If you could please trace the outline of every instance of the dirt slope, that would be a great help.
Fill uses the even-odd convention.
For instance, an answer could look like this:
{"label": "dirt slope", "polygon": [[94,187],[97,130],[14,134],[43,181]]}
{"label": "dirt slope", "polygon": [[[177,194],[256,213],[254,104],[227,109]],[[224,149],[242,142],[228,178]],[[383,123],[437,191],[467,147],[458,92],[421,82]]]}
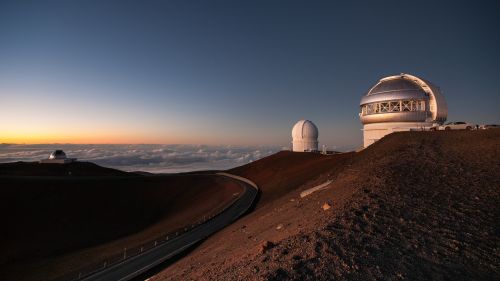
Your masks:
{"label": "dirt slope", "polygon": [[[217,210],[232,199],[234,193],[241,192],[241,187],[220,177],[205,175],[140,176],[136,175],[123,176],[124,172],[103,168],[96,165],[83,164],[77,167],[69,167],[54,169],[52,175],[63,171],[63,176],[14,177],[5,175],[6,168],[0,179],[0,220],[2,224],[0,235],[2,254],[0,258],[0,280],[45,280],[50,277],[55,277],[69,270],[81,267],[122,251],[125,246],[130,248],[153,238],[190,224]],[[16,174],[31,175],[33,171],[33,165],[23,172],[17,169]],[[81,176],[66,176],[65,171],[70,168]],[[34,169],[37,175],[43,174],[40,170]]]}
{"label": "dirt slope", "polygon": [[[500,280],[500,228],[498,223],[500,195],[500,130],[489,131],[411,132],[392,134],[349,159],[339,168],[327,161],[323,164],[333,168],[315,176],[301,187],[266,203],[254,212],[209,239],[194,252],[154,277],[153,280],[407,280]],[[297,192],[327,179],[334,180],[328,189],[300,199]],[[282,185],[267,186],[267,192],[272,192],[273,186],[282,191]],[[324,210],[320,207],[329,202],[331,208]]]}
{"label": "dirt slope", "polygon": [[347,153],[336,155],[323,155],[315,153],[302,153],[286,151],[282,151],[246,165],[229,170],[228,172],[237,175],[250,179],[258,185],[261,191],[261,197],[258,203],[258,207],[262,206],[284,195],[311,180],[315,180],[317,176],[326,173],[332,173],[337,168],[342,167],[346,160],[352,157],[355,153]]}

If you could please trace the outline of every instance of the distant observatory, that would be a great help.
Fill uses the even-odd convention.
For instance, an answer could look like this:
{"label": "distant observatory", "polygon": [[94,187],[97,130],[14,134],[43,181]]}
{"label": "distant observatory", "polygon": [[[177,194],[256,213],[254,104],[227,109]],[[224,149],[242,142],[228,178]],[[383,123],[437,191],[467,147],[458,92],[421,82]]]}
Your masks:
{"label": "distant observatory", "polygon": [[44,159],[40,160],[40,163],[49,163],[62,164],[74,162],[78,159],[74,158],[67,158],[65,152],[62,150],[56,150],[50,154],[48,159]]}
{"label": "distant observatory", "polygon": [[308,120],[299,120],[294,126],[292,130],[292,144],[294,152],[318,152],[318,129],[314,123]]}
{"label": "distant observatory", "polygon": [[440,89],[428,81],[412,75],[401,73],[403,74],[383,78],[369,90],[367,94],[363,96],[360,103],[361,111],[359,115],[363,125],[364,147],[366,147],[390,133],[399,131],[422,130],[430,129],[434,126],[442,124],[447,119],[447,106],[444,97],[440,92]]}

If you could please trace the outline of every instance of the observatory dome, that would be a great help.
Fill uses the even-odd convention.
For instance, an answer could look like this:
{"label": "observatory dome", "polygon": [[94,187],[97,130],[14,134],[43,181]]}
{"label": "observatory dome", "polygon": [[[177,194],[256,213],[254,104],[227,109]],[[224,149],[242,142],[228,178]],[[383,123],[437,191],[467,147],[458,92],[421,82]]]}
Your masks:
{"label": "observatory dome", "polygon": [[315,124],[311,121],[307,120],[299,120],[294,126],[292,130],[292,139],[293,151],[299,152],[303,152],[318,151],[318,129]]}
{"label": "observatory dome", "polygon": [[384,136],[395,131],[400,131],[429,128],[437,124],[441,124],[447,119],[447,106],[444,97],[441,93],[439,88],[428,81],[412,75],[402,73],[402,74],[388,77],[380,79],[362,98],[360,104],[361,109],[360,116],[361,123],[364,125],[364,145],[365,147]]}
{"label": "observatory dome", "polygon": [[66,155],[63,150],[56,150],[50,154],[49,159],[66,159]]}

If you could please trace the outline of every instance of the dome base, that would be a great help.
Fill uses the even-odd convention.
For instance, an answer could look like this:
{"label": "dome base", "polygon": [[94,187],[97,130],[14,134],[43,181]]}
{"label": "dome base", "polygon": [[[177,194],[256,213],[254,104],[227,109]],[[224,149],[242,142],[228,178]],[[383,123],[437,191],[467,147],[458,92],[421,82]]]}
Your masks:
{"label": "dome base", "polygon": [[310,140],[312,141],[302,140],[294,140],[292,143],[292,151],[295,152],[318,152],[318,141]]}
{"label": "dome base", "polygon": [[395,132],[405,131],[422,130],[429,130],[434,124],[434,122],[385,122],[387,123],[365,124],[363,128],[364,146],[365,148],[389,134]]}

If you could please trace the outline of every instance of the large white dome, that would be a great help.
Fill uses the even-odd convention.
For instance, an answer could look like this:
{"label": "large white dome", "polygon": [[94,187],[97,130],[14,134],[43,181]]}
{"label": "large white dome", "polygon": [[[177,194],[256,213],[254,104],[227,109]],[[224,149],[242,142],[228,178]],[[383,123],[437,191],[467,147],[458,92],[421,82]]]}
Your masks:
{"label": "large white dome", "polygon": [[441,123],[446,121],[448,111],[445,99],[441,93],[439,88],[432,84],[428,81],[412,75],[402,73],[402,74],[383,78],[370,89],[366,95],[362,97],[360,104],[361,110],[360,117],[362,124],[367,124],[387,122],[432,122]]}
{"label": "large white dome", "polygon": [[413,75],[403,74],[386,77],[379,80],[362,98],[360,104],[360,120],[363,125],[364,147],[366,147],[388,134],[399,131],[422,130],[426,130],[444,122],[447,117],[448,111],[445,99],[439,88],[428,81]]}
{"label": "large white dome", "polygon": [[300,120],[293,126],[292,133],[292,139],[293,151],[299,152],[314,151],[318,151],[318,136],[319,134],[318,129],[314,123],[308,120]]}

